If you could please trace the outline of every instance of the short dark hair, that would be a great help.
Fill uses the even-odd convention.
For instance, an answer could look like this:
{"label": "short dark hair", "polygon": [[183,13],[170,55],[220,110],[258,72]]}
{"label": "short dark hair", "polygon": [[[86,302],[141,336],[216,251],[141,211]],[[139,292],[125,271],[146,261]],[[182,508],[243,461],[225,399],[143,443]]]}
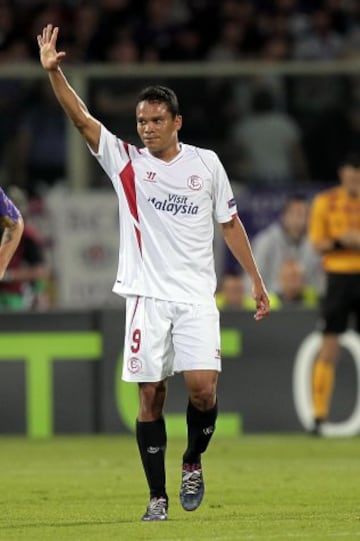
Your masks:
{"label": "short dark hair", "polygon": [[179,115],[179,104],[178,99],[174,91],[167,87],[159,85],[155,85],[153,86],[149,86],[145,88],[139,93],[136,105],[143,101],[165,103],[169,111],[173,117]]}
{"label": "short dark hair", "polygon": [[306,194],[302,192],[295,192],[290,194],[289,194],[283,203],[281,209],[280,214],[284,214],[293,203],[303,203],[305,204],[309,202],[309,200]]}

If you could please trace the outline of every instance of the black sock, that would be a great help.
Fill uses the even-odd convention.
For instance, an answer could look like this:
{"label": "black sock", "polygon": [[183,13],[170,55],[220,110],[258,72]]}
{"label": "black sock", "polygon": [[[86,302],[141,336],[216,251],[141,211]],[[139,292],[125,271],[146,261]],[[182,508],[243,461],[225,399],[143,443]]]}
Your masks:
{"label": "black sock", "polygon": [[187,410],[188,443],[188,446],[183,456],[183,462],[193,464],[200,463],[200,456],[206,449],[215,430],[215,424],[217,416],[217,402],[212,409],[204,411],[198,410],[189,399]]}
{"label": "black sock", "polygon": [[137,421],[136,426],[136,437],[144,470],[150,491],[150,497],[167,497],[165,485],[166,484],[165,465],[165,455],[167,439],[164,419],[162,418],[151,422],[143,422]]}

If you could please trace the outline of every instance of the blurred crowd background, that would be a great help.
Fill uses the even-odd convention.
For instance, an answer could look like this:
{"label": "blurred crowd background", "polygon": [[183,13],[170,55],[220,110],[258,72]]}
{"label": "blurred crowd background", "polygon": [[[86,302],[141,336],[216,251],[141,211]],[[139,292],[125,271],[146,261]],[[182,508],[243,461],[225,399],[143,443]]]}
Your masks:
{"label": "blurred crowd background", "polygon": [[[112,189],[101,170],[83,147],[79,147],[39,65],[36,36],[49,21],[60,27],[59,48],[66,51],[65,71],[94,114],[111,130],[130,142],[137,143],[134,110],[136,94],[143,86],[154,82],[172,86],[179,96],[184,122],[181,138],[186,142],[214,149],[223,161],[234,187],[241,215],[252,239],[267,226],[282,220],[284,205],[291,194],[301,192],[309,203],[314,192],[337,182],[338,163],[350,148],[358,149],[360,141],[360,27],[360,0],[106,0],[90,1],[70,0],[42,2],[34,0],[0,0],[0,185],[5,188],[16,185],[27,198],[27,219],[42,235],[45,257],[51,270],[49,301],[40,303],[42,308],[66,305],[60,282],[67,273],[57,265],[64,262],[64,254],[53,255],[59,249],[54,215],[68,212],[65,195],[79,187],[88,194]],[[108,264],[108,250],[100,238],[90,246],[83,247],[85,265]],[[240,274],[226,251],[216,254],[221,276]],[[302,271],[288,266],[282,274],[293,272],[291,284]],[[89,286],[86,297],[100,300]],[[301,236],[306,236],[306,213]]]}

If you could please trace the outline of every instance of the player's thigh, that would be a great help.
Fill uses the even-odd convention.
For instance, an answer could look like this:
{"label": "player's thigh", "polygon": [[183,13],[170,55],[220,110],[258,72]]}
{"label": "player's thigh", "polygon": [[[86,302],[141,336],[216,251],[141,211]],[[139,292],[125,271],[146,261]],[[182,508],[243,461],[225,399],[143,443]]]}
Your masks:
{"label": "player's thigh", "polygon": [[173,341],[175,353],[175,358],[174,367],[176,372],[183,372],[189,370],[221,370],[220,339],[220,332],[219,313],[215,305],[179,305],[177,311],[177,315],[174,319],[173,328]]}
{"label": "player's thigh", "polygon": [[342,274],[336,274],[334,273],[327,276],[327,286],[325,295],[321,305],[322,326],[322,330],[327,333],[341,334],[345,331],[348,325],[350,315],[352,311],[352,291],[348,280],[349,276]]}
{"label": "player's thigh", "polygon": [[190,398],[194,403],[198,401],[199,405],[203,405],[207,409],[211,408],[214,404],[215,399],[219,372],[215,370],[188,370],[183,372],[185,384]]}
{"label": "player's thigh", "polygon": [[166,303],[151,298],[134,296],[127,298],[126,307],[126,327],[124,347],[123,380],[134,382],[159,382],[173,374],[173,364],[174,354],[171,335],[171,319],[166,310]]}

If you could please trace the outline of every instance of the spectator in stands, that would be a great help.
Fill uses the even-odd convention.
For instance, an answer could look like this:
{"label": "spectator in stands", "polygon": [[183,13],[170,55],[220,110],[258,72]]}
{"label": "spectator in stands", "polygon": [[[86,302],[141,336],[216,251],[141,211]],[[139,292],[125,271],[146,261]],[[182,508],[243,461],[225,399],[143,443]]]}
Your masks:
{"label": "spectator in stands", "polygon": [[222,26],[218,40],[212,45],[207,55],[207,59],[212,62],[236,61],[240,58],[242,45],[245,35],[245,30],[243,26],[234,21],[230,20],[225,22]]}
{"label": "spectator in stands", "polygon": [[294,45],[294,58],[299,59],[328,60],[339,58],[343,53],[343,39],[341,35],[333,29],[332,24],[331,16],[329,12],[323,9],[316,9],[311,16],[311,30],[307,33],[301,35]]}
{"label": "spectator in stands", "polygon": [[[278,274],[278,290],[269,293],[270,303],[272,310],[279,310],[284,308],[299,309],[313,309],[318,306],[319,298],[319,293],[314,287],[306,284],[306,275],[304,267],[300,262],[294,259],[287,259],[281,263]],[[255,305],[253,299],[248,295],[244,295],[242,307],[247,310],[253,311]]]}
{"label": "spectator in stands", "polygon": [[307,237],[307,231],[309,207],[309,201],[301,194],[294,194],[287,199],[278,220],[272,223],[256,235],[252,241],[253,250],[259,267],[269,292],[277,294],[282,291],[279,279],[279,272],[284,262],[289,260],[296,261],[305,269],[305,285],[314,288],[320,295],[323,289],[324,275],[321,266],[320,258],[315,252]]}
{"label": "spectator in stands", "polygon": [[10,310],[45,309],[49,308],[48,283],[50,276],[49,266],[45,260],[44,248],[42,240],[39,234],[33,226],[28,222],[28,202],[27,197],[21,189],[15,186],[9,186],[7,190],[9,197],[16,205],[24,219],[25,223],[21,239],[8,266],[5,276],[0,283],[0,308]]}
{"label": "spectator in stands", "polygon": [[[218,40],[219,32],[227,22],[234,22],[243,33],[241,53],[247,58],[256,58],[268,40],[285,32],[295,41],[296,49],[301,54],[311,52],[311,56],[337,51],[339,41],[353,30],[357,17],[356,2],[335,3],[330,1],[315,2],[311,0],[274,0],[270,2],[266,0],[205,0],[136,0],[115,0],[51,2],[39,2],[20,0],[2,0],[0,8],[0,54],[6,51],[13,38],[23,33],[30,47],[34,35],[48,20],[52,20],[63,27],[62,40],[66,45],[69,57],[80,58],[85,61],[102,60],[101,52],[92,45],[102,42],[104,51],[118,32],[128,28],[136,35],[137,45],[145,50],[152,46],[161,60],[168,58],[168,47],[172,47],[176,29],[185,25],[195,27],[201,42],[200,50],[212,49]],[[177,56],[191,61],[187,51],[182,55],[177,42]],[[34,60],[37,52],[31,47]],[[185,38],[185,50],[189,43]],[[325,17],[330,21],[324,25]],[[331,30],[325,32],[327,24]],[[75,48],[71,52],[71,41]]]}
{"label": "spectator in stands", "polygon": [[266,2],[265,12],[269,14],[273,19],[279,18],[285,21],[287,31],[291,39],[298,38],[306,34],[310,28],[310,19],[308,11],[304,5],[304,2],[300,2],[297,0],[274,0],[271,2]]}
{"label": "spectator in stands", "polygon": [[233,143],[235,147],[235,155],[239,155],[238,170],[238,178],[251,186],[288,186],[307,179],[307,171],[306,162],[302,147],[301,134],[299,127],[293,119],[285,113],[276,110],[273,96],[270,90],[265,87],[255,91],[252,101],[252,112],[234,126],[232,136]]}
{"label": "spectator in stands", "polygon": [[271,302],[272,308],[314,308],[318,305],[319,296],[316,289],[307,284],[306,279],[306,273],[303,264],[294,259],[288,259],[282,262],[278,275],[279,288],[271,298]]}
{"label": "spectator in stands", "polygon": [[[270,303],[273,310],[278,310],[282,308],[307,308],[312,309],[318,307],[319,297],[318,291],[313,287],[308,285],[305,280],[306,273],[302,264],[298,261],[294,259],[288,259],[283,261],[280,267],[278,275],[278,290],[269,293]],[[253,311],[256,306],[255,302],[251,295],[247,294],[245,280],[242,274],[234,272],[227,272],[222,277],[216,296],[216,302],[217,306],[220,310],[229,309],[239,309]]]}
{"label": "spectator in stands", "polygon": [[244,278],[242,274],[227,272],[222,276],[216,296],[216,302],[219,309],[238,308],[242,308],[244,305],[246,294]]}

